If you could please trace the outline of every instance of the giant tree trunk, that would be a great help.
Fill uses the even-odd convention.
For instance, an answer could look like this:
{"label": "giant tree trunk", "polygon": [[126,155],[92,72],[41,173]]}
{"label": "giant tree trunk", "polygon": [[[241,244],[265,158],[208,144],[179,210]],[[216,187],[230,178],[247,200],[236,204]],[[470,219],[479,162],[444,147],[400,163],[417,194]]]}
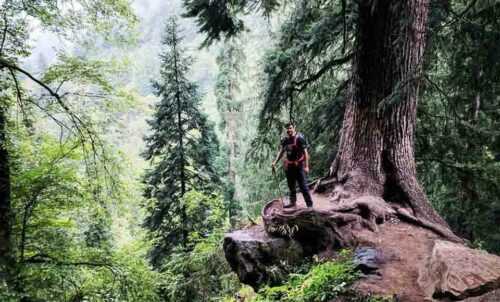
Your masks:
{"label": "giant tree trunk", "polygon": [[[360,0],[357,46],[349,97],[347,101],[338,153],[331,167],[331,179],[316,186],[313,208],[307,208],[301,203],[297,208],[284,209],[281,201],[277,199],[268,203],[262,211],[263,231],[259,225],[225,235],[224,246],[227,260],[242,281],[258,289],[264,282],[273,282],[272,277],[280,269],[286,269],[278,255],[287,251],[292,257],[286,261],[288,266],[304,256],[332,257],[337,249],[348,248],[355,250],[354,264],[366,274],[351,287],[358,293],[394,296],[396,300],[412,302],[431,301],[500,301],[500,257],[465,247],[462,239],[453,234],[444,220],[433,210],[417,180],[414,156],[414,135],[419,84],[424,50],[428,4],[429,0],[384,1],[380,0]],[[287,238],[283,244],[274,238]],[[333,183],[335,188],[326,188]]]}
{"label": "giant tree trunk", "polygon": [[435,223],[447,226],[446,222],[433,210],[416,178],[416,167],[414,157],[414,135],[418,94],[426,36],[426,29],[429,0],[388,1],[373,1],[360,1],[358,22],[357,51],[354,59],[352,80],[350,85],[338,153],[331,167],[331,176],[335,177],[342,186],[342,191],[350,195],[372,195],[382,197],[389,202],[399,204],[410,209],[416,217]]}

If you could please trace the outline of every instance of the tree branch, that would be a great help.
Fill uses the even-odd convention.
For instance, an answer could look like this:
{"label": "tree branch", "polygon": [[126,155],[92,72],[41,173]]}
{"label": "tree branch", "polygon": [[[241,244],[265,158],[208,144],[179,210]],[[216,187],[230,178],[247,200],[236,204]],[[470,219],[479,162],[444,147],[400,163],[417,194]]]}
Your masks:
{"label": "tree branch", "polygon": [[0,47],[0,57],[3,53],[3,51],[6,38],[8,28],[8,24],[7,20],[6,11],[4,11],[4,16],[3,14],[4,22],[4,28],[2,37],[2,41]]}
{"label": "tree branch", "polygon": [[26,233],[28,226],[28,222],[31,217],[33,212],[39,201],[39,197],[48,186],[53,171],[57,163],[65,158],[75,150],[78,146],[78,143],[70,148],[66,152],[62,152],[62,153],[51,160],[49,164],[50,168],[43,175],[35,179],[31,182],[33,183],[31,193],[30,192],[31,197],[27,203],[24,206],[23,218],[22,223],[21,233],[20,254],[21,262],[24,261],[24,255],[26,243]]}
{"label": "tree branch", "polygon": [[113,268],[112,264],[104,262],[79,261],[72,262],[70,261],[62,261],[51,256],[46,254],[38,254],[26,259],[21,263],[30,264],[49,264],[59,266],[85,266],[92,267],[107,268],[113,275],[117,274]]}
{"label": "tree branch", "polygon": [[[441,26],[443,27],[447,27],[453,25],[457,22],[464,18],[464,17],[468,12],[468,11],[474,7],[477,2],[477,0],[472,0],[469,4],[462,12],[458,13],[454,12],[450,7],[449,11],[454,17],[455,18],[451,20],[443,25]],[[468,20],[463,20],[470,23],[472,21]]]}
{"label": "tree branch", "polygon": [[29,127],[30,123],[28,119],[28,116],[25,110],[24,104],[22,100],[22,95],[20,86],[16,76],[12,69],[9,69],[9,71],[15,84],[17,100],[22,115],[22,119],[26,127]]}
{"label": "tree branch", "polygon": [[341,58],[334,59],[325,64],[319,71],[308,78],[305,79],[297,82],[292,80],[293,90],[301,92],[302,91],[306,88],[308,84],[317,80],[325,73],[331,69],[332,67],[344,64],[351,60],[353,57],[354,53],[351,53]]}
{"label": "tree branch", "polygon": [[12,64],[6,60],[0,57],[0,67],[6,67],[12,72],[14,70],[20,72],[42,87],[47,91],[48,91],[51,96],[55,98],[57,102],[70,117],[73,121],[75,126],[80,134],[84,135],[80,128],[80,125],[84,125],[80,118],[74,114],[71,110],[62,100],[61,96],[44,83],[36,78],[27,71],[14,64]]}
{"label": "tree branch", "polygon": [[[0,67],[6,67],[10,69],[11,70],[15,70],[22,73],[49,92],[51,96],[52,96],[58,100],[58,101],[62,102],[61,99],[60,95],[58,94],[54,91],[48,86],[44,83],[36,78],[28,72],[25,70],[21,68],[16,65],[9,62],[3,58],[0,57]],[[69,107],[68,109],[65,104],[63,108],[67,108],[69,111]]]}
{"label": "tree branch", "polygon": [[51,96],[55,98],[57,102],[63,109],[67,113],[80,136],[84,140],[86,136],[90,141],[90,146],[94,155],[98,152],[96,148],[97,144],[95,140],[92,130],[85,126],[85,123],[77,115],[73,113],[71,109],[62,101],[62,97],[57,92],[53,90],[47,85],[41,81],[36,78],[27,71],[23,69],[16,65],[9,62],[3,58],[0,57],[0,67],[6,67],[12,70],[20,72],[45,89]]}

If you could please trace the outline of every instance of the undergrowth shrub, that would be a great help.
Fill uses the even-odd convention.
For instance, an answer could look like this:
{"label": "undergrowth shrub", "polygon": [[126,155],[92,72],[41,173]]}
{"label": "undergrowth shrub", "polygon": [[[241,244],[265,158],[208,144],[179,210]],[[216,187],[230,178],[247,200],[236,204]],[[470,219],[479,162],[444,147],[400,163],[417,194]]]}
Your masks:
{"label": "undergrowth shrub", "polygon": [[358,279],[359,275],[349,257],[350,253],[344,252],[338,260],[314,264],[308,272],[304,273],[293,273],[289,275],[288,281],[281,285],[272,287],[268,286],[261,289],[253,302],[270,302],[274,301],[295,302],[313,302],[328,301],[342,295],[347,292],[348,288],[354,281]]}
{"label": "undergrowth shrub", "polygon": [[[352,251],[341,251],[339,258],[334,261],[317,262],[310,265],[302,265],[294,272],[289,274],[287,280],[281,284],[276,286],[265,286],[249,301],[254,302],[320,302],[333,301],[356,302],[391,302],[393,298],[372,296],[368,297],[359,295],[349,288],[353,283],[361,277],[360,273],[356,269],[352,260]],[[341,298],[341,300],[333,300],[337,298]],[[305,272],[304,268],[309,268]]]}

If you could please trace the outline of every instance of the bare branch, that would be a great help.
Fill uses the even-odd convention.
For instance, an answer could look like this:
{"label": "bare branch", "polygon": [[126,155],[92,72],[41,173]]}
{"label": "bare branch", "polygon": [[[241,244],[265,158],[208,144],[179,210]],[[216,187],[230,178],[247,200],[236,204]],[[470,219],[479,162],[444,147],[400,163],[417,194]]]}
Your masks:
{"label": "bare branch", "polygon": [[452,25],[457,22],[461,19],[467,14],[469,10],[473,8],[477,2],[477,0],[472,0],[466,8],[461,12],[457,14],[451,8],[450,11],[455,17],[455,20],[446,25]]}
{"label": "bare branch", "polygon": [[21,104],[22,102],[21,96],[21,92],[19,84],[16,76],[12,69],[9,69],[9,71],[12,77],[15,84],[15,86],[17,94],[16,94],[18,102],[19,103]]}
{"label": "bare branch", "polygon": [[62,80],[61,82],[56,89],[55,92],[58,93],[63,84],[66,82],[66,79]]}
{"label": "bare branch", "polygon": [[73,132],[71,128],[58,119],[51,113],[45,108],[36,102],[31,100],[29,98],[24,100],[32,104],[42,111],[45,114],[51,119],[62,129],[64,128],[65,129],[71,132]]}

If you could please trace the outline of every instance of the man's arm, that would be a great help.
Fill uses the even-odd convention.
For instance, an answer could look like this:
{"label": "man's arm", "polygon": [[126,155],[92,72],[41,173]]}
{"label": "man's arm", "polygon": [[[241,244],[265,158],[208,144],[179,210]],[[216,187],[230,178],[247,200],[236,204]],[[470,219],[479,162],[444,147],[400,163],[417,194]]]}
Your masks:
{"label": "man's arm", "polygon": [[304,151],[304,171],[305,173],[309,173],[309,154],[308,152],[309,144],[306,138],[301,133],[300,139],[300,143]]}
{"label": "man's arm", "polygon": [[309,156],[307,148],[305,149],[304,150],[304,171],[305,173],[309,173]]}
{"label": "man's arm", "polygon": [[276,158],[272,163],[272,167],[274,168],[276,164],[281,158],[283,156],[284,150],[282,145],[281,144],[280,149]]}

